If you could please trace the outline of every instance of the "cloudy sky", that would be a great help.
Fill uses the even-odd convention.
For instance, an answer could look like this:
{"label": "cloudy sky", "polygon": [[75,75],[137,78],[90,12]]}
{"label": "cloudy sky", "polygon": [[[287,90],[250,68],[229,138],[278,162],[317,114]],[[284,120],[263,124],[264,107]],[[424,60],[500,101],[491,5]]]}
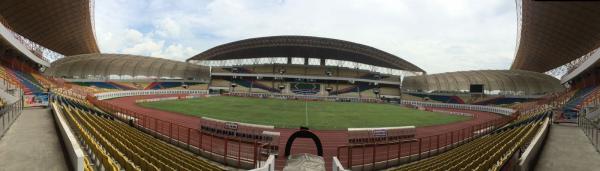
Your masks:
{"label": "cloudy sky", "polygon": [[182,61],[209,48],[225,43],[247,38],[278,35],[301,35],[334,38],[365,44],[392,53],[413,63],[430,73],[480,69],[508,69],[514,56],[516,37],[516,15],[514,1],[504,0],[326,0],[144,0],[96,0],[95,5],[95,19],[96,35],[102,52],[135,54],[173,59]]}

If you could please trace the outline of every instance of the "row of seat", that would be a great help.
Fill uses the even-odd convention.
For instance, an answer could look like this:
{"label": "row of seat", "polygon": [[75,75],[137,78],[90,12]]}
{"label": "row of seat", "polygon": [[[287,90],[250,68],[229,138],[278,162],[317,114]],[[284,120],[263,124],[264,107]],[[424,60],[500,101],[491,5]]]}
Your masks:
{"label": "row of seat", "polygon": [[89,158],[87,155],[84,159],[84,171],[93,171],[95,170],[91,167],[93,167],[89,160]]}
{"label": "row of seat", "polygon": [[[358,91],[362,92],[361,93],[361,97],[373,97],[377,96],[373,93],[372,89],[376,87],[375,85],[371,85],[367,83],[361,83],[357,85],[349,84],[345,84],[329,85],[333,88],[337,87],[338,91],[335,90],[330,93],[333,95],[338,95],[348,97],[358,97]],[[276,88],[270,87],[273,84],[269,81],[260,81],[236,80],[237,87],[235,87],[235,92],[245,92],[262,93],[275,92],[280,91]],[[219,79],[213,79],[210,86],[217,87],[231,87],[231,82],[227,80]],[[381,95],[392,95],[397,96],[401,92],[396,88],[389,88],[380,88]],[[253,82],[252,89],[250,91],[250,82]],[[279,82],[274,83],[276,86],[280,84]],[[321,84],[321,86],[327,86],[327,84]]]}
{"label": "row of seat", "polygon": [[0,65],[0,77],[14,85],[18,85],[21,89],[22,88],[25,94],[32,94],[41,92],[45,89],[38,82],[38,81],[34,79],[31,75],[33,73],[20,71],[18,70],[14,70],[7,67],[3,66]]}
{"label": "row of seat", "polygon": [[[116,160],[120,167],[126,170],[222,170],[221,168],[210,163],[162,142],[127,125],[118,121],[111,120],[107,115],[101,114],[89,108],[89,104],[83,103],[79,103],[80,101],[58,97],[59,101],[59,105],[65,114],[73,118],[72,121],[81,125],[83,130],[89,132],[92,137],[88,139],[96,140],[101,147],[105,148],[109,155]],[[101,152],[103,150],[96,150]]]}
{"label": "row of seat", "polygon": [[54,87],[56,86],[50,79],[45,77],[46,76],[43,76],[39,73],[34,72],[30,74],[32,75],[31,76],[38,82],[43,86],[41,87]]}
{"label": "row of seat", "polygon": [[10,75],[9,74],[6,68],[2,66],[1,68],[0,66],[0,78],[1,78],[14,85],[17,85],[18,84],[15,79],[15,78]]}
{"label": "row of seat", "polygon": [[553,108],[549,105],[538,105],[538,106],[531,108],[528,110],[521,113],[515,121],[516,122],[522,121],[535,117],[541,113],[550,112],[552,109]]}
{"label": "row of seat", "polygon": [[532,139],[535,134],[542,123],[542,118],[536,116],[547,116],[547,113],[539,113],[526,123],[520,122],[516,122],[507,126],[506,129],[501,129],[489,135],[479,138],[449,151],[436,156],[401,166],[397,170],[415,171],[420,170],[430,170],[434,171],[449,170],[500,170],[503,165],[519,148]]}
{"label": "row of seat", "polygon": [[53,105],[57,106],[58,110],[60,110],[66,115],[64,115],[70,124],[78,134],[79,138],[86,150],[94,154],[94,158],[99,161],[104,170],[115,171],[119,170],[119,166],[115,160],[109,155],[108,150],[101,145],[97,139],[93,137],[88,129],[84,128],[83,124],[76,120],[74,116],[70,114],[66,113],[64,106],[60,105],[56,102],[53,102]]}
{"label": "row of seat", "polygon": [[22,83],[22,82],[19,78],[15,76],[14,72],[10,69],[4,66],[0,66],[0,79],[1,77],[3,81],[4,80],[13,85],[15,85],[19,86],[23,90],[25,94],[30,94],[32,93],[30,89]]}
{"label": "row of seat", "polygon": [[370,79],[378,79],[390,81],[400,81],[400,77],[396,76],[384,75],[378,76],[380,77],[375,77],[376,73],[370,71],[347,68],[326,67],[316,66],[288,66],[282,67],[280,66],[276,67],[272,65],[263,65],[259,66],[250,66],[233,68],[227,67],[213,67],[212,72],[219,73],[219,72],[224,73],[232,72],[241,73],[246,73],[269,74],[280,74],[280,72],[284,72],[288,75],[300,75],[323,76],[328,76],[345,77],[357,78]]}

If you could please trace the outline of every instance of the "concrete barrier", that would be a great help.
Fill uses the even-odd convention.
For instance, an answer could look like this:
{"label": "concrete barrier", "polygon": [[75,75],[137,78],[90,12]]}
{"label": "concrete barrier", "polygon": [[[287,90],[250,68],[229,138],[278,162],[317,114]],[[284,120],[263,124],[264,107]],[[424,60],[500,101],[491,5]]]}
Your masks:
{"label": "concrete barrier", "polygon": [[262,166],[258,167],[255,169],[248,170],[251,171],[275,171],[275,156],[273,155],[269,155],[268,159],[263,163],[262,162]]}
{"label": "concrete barrier", "polygon": [[535,160],[543,145],[548,134],[549,130],[550,123],[549,118],[546,118],[542,126],[535,135],[530,143],[527,147],[524,152],[518,160],[517,168],[514,169],[517,171],[524,171],[533,170]]}
{"label": "concrete barrier", "polygon": [[332,171],[350,171],[346,169],[345,169],[339,160],[335,155],[332,160],[333,160],[332,165]]}
{"label": "concrete barrier", "polygon": [[462,104],[440,103],[426,102],[416,101],[406,100],[402,100],[400,104],[409,105],[424,107],[447,108],[460,109],[474,111],[478,111],[494,113],[500,114],[508,116],[516,112],[515,111],[514,109],[506,108],[491,106],[478,105]]}
{"label": "concrete barrier", "polygon": [[151,95],[166,94],[208,94],[208,90],[128,90],[126,91],[108,92],[95,94],[95,95],[98,99],[99,100],[103,100],[122,97],[133,96]]}
{"label": "concrete barrier", "polygon": [[52,105],[53,116],[56,124],[59,129],[60,134],[63,144],[68,155],[68,160],[70,161],[71,169],[75,171],[84,171],[84,153],[76,138],[60,110],[54,105]]}

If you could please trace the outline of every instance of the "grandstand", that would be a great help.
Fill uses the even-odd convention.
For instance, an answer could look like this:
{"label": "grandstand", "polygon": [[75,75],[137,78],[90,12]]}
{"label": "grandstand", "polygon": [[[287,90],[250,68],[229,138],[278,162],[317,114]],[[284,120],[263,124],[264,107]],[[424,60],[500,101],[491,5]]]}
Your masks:
{"label": "grandstand", "polygon": [[368,46],[346,41],[326,38],[303,36],[271,36],[241,40],[221,45],[208,50],[188,59],[189,62],[212,67],[211,74],[212,81],[209,89],[241,92],[258,93],[267,92],[302,95],[303,94],[342,96],[347,97],[374,97],[385,96],[399,98],[401,95],[400,90],[401,78],[404,73],[411,75],[416,74],[423,74],[424,70],[408,62],[393,55]]}
{"label": "grandstand", "polygon": [[[288,35],[250,38],[219,45],[188,58],[185,62],[139,55],[102,53],[96,42],[93,21],[94,1],[56,0],[42,3],[32,0],[5,0],[0,2],[0,146],[0,170],[248,170],[259,171],[312,169],[329,170],[589,170],[600,168],[600,106],[600,50],[600,2],[548,2],[529,0],[516,0],[519,27],[516,53],[511,67],[504,70],[474,70],[429,74],[423,69],[395,55],[373,47],[343,40],[321,37]],[[452,118],[453,122],[441,122],[445,118]],[[569,146],[565,141],[578,145]]]}
{"label": "grandstand", "polygon": [[57,100],[52,102],[53,107],[62,113],[72,126],[76,128],[76,132],[80,138],[85,142],[84,149],[91,152],[87,160],[94,162],[100,160],[102,168],[106,170],[119,170],[123,169],[128,170],[225,170],[204,160],[198,159],[193,155],[175,148],[125,124],[113,120],[107,115],[94,110],[87,104],[66,98],[59,95],[53,98]]}
{"label": "grandstand", "polygon": [[398,170],[482,170],[486,169],[495,170],[500,170],[503,166],[501,165],[512,157],[523,145],[531,140],[539,128],[548,125],[548,118],[549,112],[542,113],[533,115],[499,129],[488,135],[477,139],[471,142],[467,143],[445,153],[429,158],[401,166]]}

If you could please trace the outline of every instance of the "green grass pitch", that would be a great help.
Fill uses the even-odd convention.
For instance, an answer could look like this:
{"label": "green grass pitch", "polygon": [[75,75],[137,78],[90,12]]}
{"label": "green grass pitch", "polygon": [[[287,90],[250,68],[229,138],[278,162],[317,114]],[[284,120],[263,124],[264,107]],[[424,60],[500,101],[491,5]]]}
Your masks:
{"label": "green grass pitch", "polygon": [[[297,100],[261,99],[236,97],[217,96],[197,99],[153,102],[139,103],[144,107],[196,116],[202,116],[224,120],[267,125],[272,125],[282,128],[297,128],[300,126],[307,126],[313,129],[336,130],[349,128],[370,127],[408,126],[412,125],[419,126],[438,125],[467,120],[471,117],[458,116],[417,110],[389,104],[353,103],[347,102],[305,101]],[[306,110],[308,114],[308,124],[305,116]]]}

